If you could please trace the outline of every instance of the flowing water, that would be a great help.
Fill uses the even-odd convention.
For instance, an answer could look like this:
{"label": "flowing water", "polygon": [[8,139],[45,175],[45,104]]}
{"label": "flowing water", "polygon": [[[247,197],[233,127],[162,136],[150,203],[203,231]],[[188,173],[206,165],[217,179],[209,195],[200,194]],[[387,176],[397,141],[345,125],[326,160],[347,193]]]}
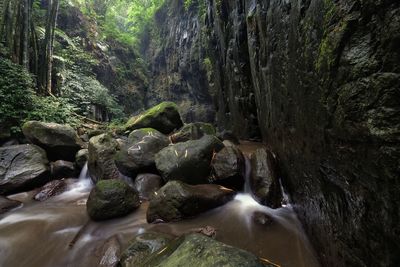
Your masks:
{"label": "flowing water", "polygon": [[[100,252],[103,245],[109,237],[116,236],[124,249],[129,240],[139,233],[151,230],[180,235],[201,227],[210,226],[216,229],[216,239],[225,243],[242,248],[282,266],[301,266],[308,267],[319,266],[305,236],[298,220],[290,205],[285,205],[275,210],[260,205],[252,199],[249,194],[242,193],[237,195],[234,200],[219,208],[212,210],[194,218],[172,223],[150,225],[146,223],[146,215],[147,203],[143,203],[138,210],[126,217],[102,222],[91,222],[86,213],[86,200],[93,185],[87,175],[87,165],[77,180],[68,180],[69,190],[58,196],[51,198],[44,202],[36,202],[32,200],[33,192],[19,194],[9,197],[24,202],[22,207],[0,216],[0,267],[11,267],[47,267],[63,266],[80,267],[98,266],[102,256]],[[256,221],[257,216],[263,222],[263,218],[270,218],[270,223],[262,224]],[[241,147],[246,152],[249,147]]]}

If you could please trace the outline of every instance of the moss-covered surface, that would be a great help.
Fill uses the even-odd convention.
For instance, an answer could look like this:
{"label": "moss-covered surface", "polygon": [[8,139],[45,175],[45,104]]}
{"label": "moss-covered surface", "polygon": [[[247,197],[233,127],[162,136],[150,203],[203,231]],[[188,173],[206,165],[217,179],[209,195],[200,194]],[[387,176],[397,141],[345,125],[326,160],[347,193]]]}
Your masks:
{"label": "moss-covered surface", "polygon": [[210,123],[198,122],[194,122],[196,123],[192,123],[186,124],[176,133],[171,136],[171,138],[172,142],[176,143],[181,142],[185,142],[185,141],[198,139],[204,136],[205,135],[216,135],[216,131],[215,127],[211,124]]}

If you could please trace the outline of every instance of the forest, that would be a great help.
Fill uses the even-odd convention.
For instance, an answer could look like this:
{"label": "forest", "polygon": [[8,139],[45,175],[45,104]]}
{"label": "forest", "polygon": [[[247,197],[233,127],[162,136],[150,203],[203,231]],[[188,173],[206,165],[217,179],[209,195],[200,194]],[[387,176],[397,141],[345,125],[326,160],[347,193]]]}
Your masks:
{"label": "forest", "polygon": [[284,267],[400,266],[400,31],[400,2],[395,0],[74,0],[0,0],[0,267],[84,267],[136,267],[217,266]]}

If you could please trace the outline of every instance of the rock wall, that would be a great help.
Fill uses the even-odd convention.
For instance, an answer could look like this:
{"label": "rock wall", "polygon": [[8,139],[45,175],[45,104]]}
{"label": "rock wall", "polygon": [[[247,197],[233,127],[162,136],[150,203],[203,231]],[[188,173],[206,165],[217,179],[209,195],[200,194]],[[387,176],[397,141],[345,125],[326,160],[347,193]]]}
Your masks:
{"label": "rock wall", "polygon": [[[208,0],[203,21],[199,21],[200,11],[195,9],[169,14],[162,28],[166,43],[156,55],[153,67],[157,86],[167,79],[175,80],[166,92],[173,98],[180,94],[193,96],[209,92],[213,99],[219,126],[233,129],[241,137],[256,137],[261,132],[263,139],[279,155],[285,186],[290,194],[295,208],[319,256],[322,266],[398,266],[400,262],[400,208],[398,204],[400,199],[400,29],[400,2],[395,0],[357,0],[353,1],[313,0]],[[199,82],[206,79],[198,73],[210,61],[209,84]],[[182,1],[168,1],[170,7],[182,7]],[[207,43],[198,39],[204,31],[208,37]],[[202,51],[202,45],[208,50],[207,56],[195,51]],[[193,1],[192,6],[199,2]]]}

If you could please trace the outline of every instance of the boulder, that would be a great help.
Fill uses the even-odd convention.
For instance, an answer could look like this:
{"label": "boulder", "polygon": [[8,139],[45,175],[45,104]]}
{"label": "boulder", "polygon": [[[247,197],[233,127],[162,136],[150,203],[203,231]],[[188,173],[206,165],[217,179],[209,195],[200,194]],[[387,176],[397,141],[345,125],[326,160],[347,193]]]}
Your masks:
{"label": "boulder", "polygon": [[173,236],[167,234],[154,232],[146,232],[135,237],[130,243],[127,249],[122,253],[120,261],[120,267],[132,267],[141,266],[148,258],[151,254],[156,252],[167,245],[173,238]]}
{"label": "boulder", "polygon": [[147,173],[143,174],[141,174],[137,175],[136,180],[135,178],[134,186],[139,193],[140,198],[143,199],[147,200],[154,196],[155,192],[157,191],[163,186],[164,182],[162,178],[158,175]]}
{"label": "boulder", "polygon": [[51,176],[53,179],[66,178],[72,178],[77,176],[77,175],[74,163],[72,162],[61,160],[57,160],[59,161],[53,162],[50,164],[51,170]]}
{"label": "boulder", "polygon": [[25,136],[30,142],[39,146],[43,148],[47,153],[48,158],[53,161],[61,159],[63,160],[74,161],[76,153],[80,150],[82,144],[74,129],[71,126],[53,123],[47,123],[35,121],[30,121],[23,124],[22,130]]}
{"label": "boulder", "polygon": [[96,266],[99,267],[116,267],[118,266],[119,258],[121,254],[121,246],[117,236],[113,236],[109,238],[104,242],[104,243],[97,247],[95,251],[95,255],[100,257],[100,260]]}
{"label": "boulder", "polygon": [[283,197],[280,185],[276,161],[274,155],[269,150],[265,149],[258,149],[250,156],[251,167],[250,180],[249,182],[250,188],[254,197],[260,204],[268,206],[272,208],[277,208],[281,207]]}
{"label": "boulder", "polygon": [[241,151],[235,146],[227,146],[216,154],[212,161],[213,177],[212,181],[217,184],[238,190],[244,189],[243,188],[245,180],[244,178],[245,172],[245,159]]}
{"label": "boulder", "polygon": [[0,196],[0,215],[9,211],[22,205],[22,203],[18,201],[13,200]]}
{"label": "boulder", "polygon": [[154,129],[146,128],[133,131],[130,135],[128,143],[115,155],[115,162],[120,172],[129,177],[135,177],[138,173],[145,172],[157,172],[155,162],[155,154],[159,152],[162,149],[169,145],[169,140],[167,136]]}
{"label": "boulder", "polygon": [[157,267],[195,266],[198,267],[215,267],[217,266],[232,267],[244,266],[249,267],[275,267],[278,265],[264,263],[256,256],[246,251],[228,245],[201,234],[193,233],[192,234],[183,235],[183,236],[171,243],[163,250],[152,254],[149,259],[136,266]]}
{"label": "boulder", "polygon": [[170,137],[172,142],[175,143],[184,142],[186,141],[199,139],[205,135],[216,135],[216,131],[213,125],[209,123],[197,122],[194,123],[186,124],[177,132]]}
{"label": "boulder", "polygon": [[136,129],[145,128],[153,128],[165,134],[169,134],[175,130],[181,128],[183,124],[176,104],[172,102],[163,102],[158,105],[144,112],[139,115],[132,118],[126,123],[125,127],[126,131],[131,131]]}
{"label": "boulder", "polygon": [[211,172],[211,162],[213,155],[224,147],[220,140],[213,136],[207,135],[198,140],[193,140],[168,146],[155,155],[155,159],[156,165],[163,178],[167,181],[172,180],[180,180],[190,184],[197,184],[208,183],[208,178]]}
{"label": "boulder", "polygon": [[159,190],[154,197],[150,200],[147,212],[147,220],[149,223],[158,222],[164,222],[177,221],[186,218],[192,217],[206,211],[217,207],[223,205],[233,199],[235,192],[229,189],[216,185],[209,184],[197,185],[189,185],[179,181],[170,181]]}
{"label": "boulder", "polygon": [[124,216],[130,213],[140,206],[139,194],[136,191],[123,181],[114,179],[115,180],[102,180],[97,183],[90,193],[87,203],[87,211],[90,218],[96,221],[105,220]]}
{"label": "boulder", "polygon": [[33,198],[34,200],[39,201],[44,201],[52,197],[60,194],[66,191],[67,187],[67,183],[63,180],[53,180],[55,181],[51,181],[39,189],[39,191]]}
{"label": "boulder", "polygon": [[45,184],[49,179],[49,163],[46,156],[46,152],[38,146],[29,144],[18,145],[0,148],[0,195],[8,194],[26,191]]}
{"label": "boulder", "polygon": [[78,151],[75,157],[75,165],[78,170],[82,169],[88,160],[88,156],[89,154],[88,149],[82,149]]}
{"label": "boulder", "polygon": [[231,131],[227,130],[223,130],[223,131],[218,133],[217,135],[220,140],[225,141],[229,141],[236,145],[239,145],[240,143],[240,141],[238,137]]}
{"label": "boulder", "polygon": [[89,153],[88,160],[88,168],[90,176],[94,182],[96,182],[102,179],[116,179],[120,177],[119,172],[115,164],[114,159],[115,154],[117,153],[118,145],[117,141],[112,138],[109,134],[102,134],[91,138],[89,142],[88,153]]}

